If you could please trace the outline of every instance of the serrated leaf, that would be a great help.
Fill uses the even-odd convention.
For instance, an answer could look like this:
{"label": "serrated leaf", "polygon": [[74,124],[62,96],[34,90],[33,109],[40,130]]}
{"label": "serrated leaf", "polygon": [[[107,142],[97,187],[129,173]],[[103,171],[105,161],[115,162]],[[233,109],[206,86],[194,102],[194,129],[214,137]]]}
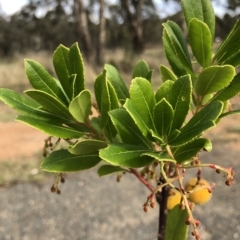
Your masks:
{"label": "serrated leaf", "polygon": [[36,62],[32,60],[25,59],[24,64],[25,62],[25,70],[30,83],[37,90],[39,90],[47,93],[58,99],[67,105],[68,101],[61,88],[57,82],[46,70],[43,66]]}
{"label": "serrated leaf", "polygon": [[225,117],[235,114],[240,114],[240,110],[238,109],[239,110],[235,110],[224,113],[219,116],[219,119]]}
{"label": "serrated leaf", "polygon": [[45,158],[41,164],[41,168],[46,171],[53,172],[71,172],[84,170],[89,169],[93,167],[98,164],[101,160],[98,155],[98,153],[85,155],[73,155],[65,149],[61,149],[53,152],[47,157]]}
{"label": "serrated leaf", "polygon": [[150,79],[147,79],[149,72],[149,68],[147,64],[144,60],[139,60],[141,61],[138,61],[136,65],[134,67],[132,74],[132,79],[136,78],[137,77],[141,77],[146,79],[148,80]]}
{"label": "serrated leaf", "polygon": [[71,100],[73,95],[73,90],[71,86],[71,84],[69,80],[70,74],[70,69],[69,52],[69,48],[67,48],[64,46],[60,44],[58,48],[54,51],[53,58],[53,63],[55,71],[61,84],[69,99]]}
{"label": "serrated leaf", "polygon": [[34,116],[38,111],[37,109],[41,106],[37,102],[20,94],[9,89],[4,88],[0,88],[0,99],[5,103],[17,111],[26,115]]}
{"label": "serrated leaf", "polygon": [[107,85],[110,98],[110,108],[111,110],[119,108],[119,103],[117,95],[115,90],[112,84],[110,83],[112,82],[107,81]]}
{"label": "serrated leaf", "polygon": [[168,80],[175,81],[177,78],[175,74],[167,67],[163,65],[160,65],[160,69],[161,77],[162,81],[164,82]]}
{"label": "serrated leaf", "polygon": [[75,88],[77,76],[76,74],[71,74],[73,75],[69,76],[68,81],[71,89],[71,93],[72,93],[70,97],[69,98],[71,101],[75,96],[75,91],[76,93]]}
{"label": "serrated leaf", "polygon": [[190,75],[186,75],[177,79],[174,83],[171,89],[171,100],[170,102],[174,110],[173,115],[172,123],[170,128],[169,135],[173,130],[177,129],[180,129],[187,115],[190,108],[192,89],[192,85],[190,77]]}
{"label": "serrated leaf", "polygon": [[23,115],[33,117],[37,120],[38,119],[47,120],[49,119],[59,124],[62,123],[66,122],[66,119],[62,116],[52,114],[48,112],[44,111],[39,108],[40,106],[39,104],[31,99],[21,95],[11,90],[2,88],[1,90],[0,88],[0,98],[3,102]]}
{"label": "serrated leaf", "polygon": [[227,87],[216,93],[212,99],[212,101],[220,101],[224,102],[228,100],[237,95],[240,91],[240,73],[236,74],[231,82]]}
{"label": "serrated leaf", "polygon": [[69,106],[69,111],[76,120],[82,123],[85,123],[90,114],[91,110],[92,103],[91,100],[91,92],[88,90],[83,90],[78,96],[73,99]]}
{"label": "serrated leaf", "polygon": [[127,172],[129,171],[125,169],[117,166],[108,165],[105,165],[101,166],[98,170],[98,174],[100,177],[114,173],[119,172]]}
{"label": "serrated leaf", "polygon": [[211,151],[212,146],[211,142],[207,139],[201,138],[194,140],[186,145],[175,148],[172,148],[172,152],[174,156],[174,158],[178,161],[176,162],[180,164],[183,163],[185,161],[191,160],[191,158],[192,158],[197,155],[197,154],[200,150],[205,149],[208,151]]}
{"label": "serrated leaf", "polygon": [[172,45],[171,40],[167,33],[166,29],[163,30],[163,35],[162,40],[163,38],[163,43],[165,54],[170,65],[174,73],[178,76],[186,75],[187,73],[187,72],[180,61],[175,51],[175,50]]}
{"label": "serrated leaf", "polygon": [[235,68],[229,65],[225,65],[223,66],[211,66],[203,70],[199,75],[196,82],[195,86],[195,90],[198,95],[204,96],[204,95],[219,91],[220,90],[229,85],[229,84],[232,80],[235,74]]}
{"label": "serrated leaf", "polygon": [[84,133],[74,129],[58,124],[54,121],[50,119],[43,120],[28,116],[19,115],[16,119],[18,121],[20,121],[28,125],[45,133],[51,136],[59,137],[60,138],[79,138],[83,136],[85,134]]}
{"label": "serrated leaf", "polygon": [[188,213],[186,209],[182,210],[179,206],[179,204],[172,209],[168,212],[167,217],[165,237],[164,239],[169,240],[186,240],[187,238],[188,229],[188,225],[185,224],[185,222],[188,216]]}
{"label": "serrated leaf", "polygon": [[40,106],[49,111],[49,112],[60,116],[66,119],[71,119],[72,117],[67,108],[63,103],[53,96],[45,92],[38,90],[29,90],[25,91],[25,95],[26,94],[40,104],[42,105]]}
{"label": "serrated leaf", "polygon": [[151,142],[147,139],[146,139],[138,128],[129,114],[126,110],[122,109],[117,109],[109,112],[109,114],[113,123],[117,130],[123,142],[127,144],[132,144],[145,146],[149,148],[153,147],[152,146]]}
{"label": "serrated leaf", "polygon": [[170,126],[171,126],[174,112],[172,107],[168,101],[165,98],[158,102],[154,108],[154,114],[153,120],[154,118],[154,124],[158,134],[162,139],[165,139],[168,132]]}
{"label": "serrated leaf", "polygon": [[205,68],[209,66],[211,62],[212,52],[212,41],[213,39],[209,28],[208,25],[201,21],[195,18],[194,18],[190,21],[189,28],[189,42],[191,46],[194,56],[200,64],[201,66]]}
{"label": "serrated leaf", "polygon": [[110,97],[108,89],[107,81],[106,76],[106,70],[104,70],[97,78],[95,81],[94,88],[95,95],[99,110],[100,110],[101,114],[102,124],[102,129],[107,123],[109,118],[108,111],[112,110],[111,109],[110,102]]}
{"label": "serrated leaf", "polygon": [[198,137],[206,130],[210,128],[215,126],[215,122],[221,113],[223,107],[223,103],[218,101],[214,101],[209,104],[202,109],[193,116],[186,125],[182,128],[180,133],[174,140],[170,139],[169,141],[169,145],[174,146],[178,146],[186,144],[191,141]]}
{"label": "serrated leaf", "polygon": [[76,96],[82,91],[85,89],[85,84],[84,69],[84,65],[81,53],[77,43],[76,43],[71,46],[69,53],[70,71],[70,75],[75,74],[76,74],[76,80],[74,83],[74,88],[75,92],[74,96]]}
{"label": "serrated leaf", "polygon": [[146,126],[150,129],[156,129],[154,128],[153,117],[153,109],[156,103],[156,102],[152,88],[150,82],[143,78],[135,78],[132,82],[131,86],[130,87],[130,94],[131,100],[133,103],[135,110],[142,119]]}
{"label": "serrated leaf", "polygon": [[148,153],[144,153],[140,156],[147,156],[151,157],[155,160],[159,161],[160,162],[164,161],[168,162],[172,162],[176,163],[176,159],[175,161],[172,157],[171,158],[167,152],[159,152],[161,153],[153,152],[146,152]]}
{"label": "serrated leaf", "polygon": [[70,145],[68,149],[69,152],[76,155],[83,155],[93,153],[98,151],[99,149],[107,147],[107,144],[105,142],[93,139],[84,139],[82,140],[81,140],[74,145]]}
{"label": "serrated leaf", "polygon": [[215,36],[215,15],[213,7],[210,0],[197,0],[199,1],[193,0],[182,0],[182,4],[185,20],[188,27],[189,27],[190,23],[190,21],[194,18],[196,18],[201,21],[207,24],[210,30],[212,38],[212,43]]}
{"label": "serrated leaf", "polygon": [[124,105],[124,107],[134,121],[134,122],[145,137],[149,136],[149,128],[145,123],[139,114],[134,105],[132,100],[131,99],[127,99]]}
{"label": "serrated leaf", "polygon": [[166,39],[171,47],[173,52],[174,52],[181,63],[188,73],[192,74],[193,73],[192,66],[189,53],[188,52],[187,46],[186,42],[185,37],[180,27],[175,23],[171,21],[167,21],[166,23],[163,23],[163,25],[165,32],[165,37],[168,36]]}
{"label": "serrated leaf", "polygon": [[149,150],[145,148],[140,146],[126,144],[116,143],[112,143],[114,144],[109,144],[107,148],[103,149],[100,150],[100,152],[99,156],[105,161],[117,166],[125,167],[129,167],[136,168],[143,167],[149,164],[153,161],[153,159],[147,156],[145,156],[141,157],[141,154],[148,151]]}
{"label": "serrated leaf", "polygon": [[239,40],[240,36],[240,19],[238,19],[231,31],[228,35],[227,37],[222,43],[218,49],[214,57],[214,60],[216,60],[218,64],[222,64],[221,65],[225,64],[229,64],[234,66],[235,67],[239,66],[240,62],[240,44]]}
{"label": "serrated leaf", "polygon": [[151,135],[156,142],[160,144],[159,145],[163,143],[163,139],[155,132],[152,130],[150,130]]}
{"label": "serrated leaf", "polygon": [[172,86],[174,82],[170,80],[168,80],[166,81],[160,86],[156,92],[155,96],[156,100],[156,102],[158,102],[162,100],[164,97],[169,103],[171,99],[172,90]]}
{"label": "serrated leaf", "polygon": [[129,98],[129,93],[127,88],[124,82],[116,68],[111,65],[105,63],[104,68],[106,70],[106,74],[107,78],[113,86],[116,92],[117,96],[119,100],[122,104],[125,102],[126,98]]}

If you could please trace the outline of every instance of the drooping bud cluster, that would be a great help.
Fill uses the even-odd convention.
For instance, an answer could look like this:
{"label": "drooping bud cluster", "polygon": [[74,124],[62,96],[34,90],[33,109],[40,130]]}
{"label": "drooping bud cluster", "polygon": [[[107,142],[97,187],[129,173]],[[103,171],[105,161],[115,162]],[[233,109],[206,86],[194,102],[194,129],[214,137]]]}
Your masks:
{"label": "drooping bud cluster", "polygon": [[65,179],[62,175],[62,173],[59,173],[56,178],[53,184],[50,189],[52,193],[57,193],[59,196],[61,193],[61,192],[59,188],[59,183],[63,183],[61,184],[65,183]]}

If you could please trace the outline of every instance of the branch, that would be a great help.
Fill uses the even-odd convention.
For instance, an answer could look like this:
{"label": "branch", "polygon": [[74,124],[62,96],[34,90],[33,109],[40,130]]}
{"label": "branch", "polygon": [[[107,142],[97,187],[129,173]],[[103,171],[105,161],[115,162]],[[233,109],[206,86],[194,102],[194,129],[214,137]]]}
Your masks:
{"label": "branch", "polygon": [[153,191],[154,193],[155,189],[144,177],[143,178],[139,172],[132,168],[130,168],[130,172],[134,174],[152,193]]}

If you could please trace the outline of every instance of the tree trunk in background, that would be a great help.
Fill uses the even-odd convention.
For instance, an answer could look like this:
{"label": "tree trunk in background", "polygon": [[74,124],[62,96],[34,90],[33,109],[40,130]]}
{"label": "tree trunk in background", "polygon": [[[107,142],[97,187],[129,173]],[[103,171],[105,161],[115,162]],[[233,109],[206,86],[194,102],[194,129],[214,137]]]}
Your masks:
{"label": "tree trunk in background", "polygon": [[139,53],[143,52],[144,48],[143,34],[142,15],[142,10],[143,0],[131,0],[134,11],[134,14],[130,9],[130,7],[129,0],[121,0],[122,8],[124,9],[126,16],[126,21],[128,25],[129,31],[132,36],[132,44],[133,50],[135,53]]}
{"label": "tree trunk in background", "polygon": [[76,17],[77,25],[77,29],[79,37],[83,40],[84,47],[83,51],[85,54],[85,59],[87,59],[87,61],[91,63],[92,62],[94,58],[93,53],[93,48],[91,39],[90,34],[88,29],[87,16],[86,12],[83,5],[82,0],[74,0],[74,12]]}
{"label": "tree trunk in background", "polygon": [[105,21],[104,12],[105,4],[104,0],[99,0],[99,20],[98,35],[97,44],[96,59],[96,63],[100,65],[101,64],[102,64],[104,59],[103,56],[104,47],[105,41]]}

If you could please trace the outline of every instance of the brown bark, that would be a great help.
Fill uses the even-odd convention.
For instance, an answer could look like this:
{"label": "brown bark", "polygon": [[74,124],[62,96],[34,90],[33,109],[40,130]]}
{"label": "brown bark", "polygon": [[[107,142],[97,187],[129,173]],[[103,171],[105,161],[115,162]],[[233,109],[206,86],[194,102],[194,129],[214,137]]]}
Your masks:
{"label": "brown bark", "polygon": [[121,0],[122,8],[124,9],[126,16],[126,21],[128,25],[129,31],[132,36],[132,43],[133,51],[136,53],[141,53],[144,49],[143,33],[142,18],[142,10],[143,0],[131,0],[134,11],[133,13],[130,9],[130,5],[129,0]]}
{"label": "brown bark", "polygon": [[79,37],[82,39],[84,45],[83,48],[84,48],[83,51],[88,62],[92,62],[93,58],[93,52],[92,43],[89,31],[88,30],[87,15],[83,5],[82,0],[74,0],[74,12],[76,17],[77,25],[77,29]]}
{"label": "brown bark", "polygon": [[99,20],[98,37],[97,44],[96,59],[96,63],[100,65],[101,64],[103,63],[103,55],[105,39],[105,23],[104,10],[105,4],[104,0],[99,0]]}

